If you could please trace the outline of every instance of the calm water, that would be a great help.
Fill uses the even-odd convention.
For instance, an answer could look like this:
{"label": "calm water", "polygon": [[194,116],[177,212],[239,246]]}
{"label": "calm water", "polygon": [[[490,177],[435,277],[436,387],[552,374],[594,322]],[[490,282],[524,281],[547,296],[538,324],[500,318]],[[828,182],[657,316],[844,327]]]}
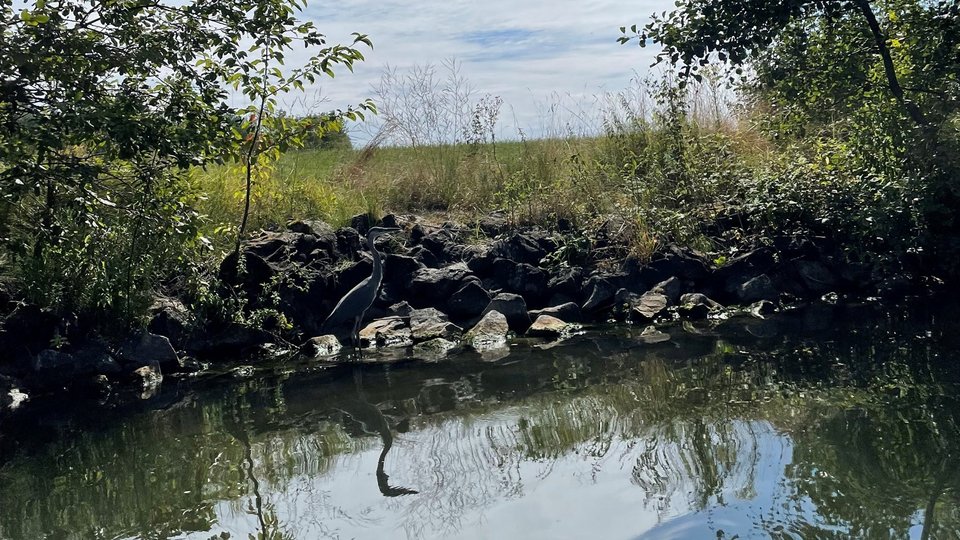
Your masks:
{"label": "calm water", "polygon": [[958,312],[820,307],[768,320],[734,319],[715,329],[675,326],[671,342],[649,345],[639,340],[639,330],[616,329],[580,336],[550,349],[519,343],[505,357],[464,355],[442,363],[367,364],[327,369],[316,365],[260,366],[212,379],[167,381],[160,395],[131,407],[66,404],[39,407],[0,426],[0,539],[170,538],[527,538],[955,538],[960,530],[960,406],[960,326]]}

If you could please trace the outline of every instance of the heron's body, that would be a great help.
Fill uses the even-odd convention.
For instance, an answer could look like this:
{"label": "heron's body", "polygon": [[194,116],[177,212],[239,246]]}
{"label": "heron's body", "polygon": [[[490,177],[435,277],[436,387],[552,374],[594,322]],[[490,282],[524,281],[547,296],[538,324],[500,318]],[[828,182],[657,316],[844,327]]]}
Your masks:
{"label": "heron's body", "polygon": [[363,280],[346,293],[343,298],[339,301],[324,323],[324,328],[330,330],[349,321],[353,322],[351,337],[355,340],[355,344],[359,347],[359,327],[366,312],[376,299],[382,281],[383,273],[382,263],[374,241],[379,236],[399,229],[375,227],[368,232],[367,243],[373,257],[373,269],[371,275]]}

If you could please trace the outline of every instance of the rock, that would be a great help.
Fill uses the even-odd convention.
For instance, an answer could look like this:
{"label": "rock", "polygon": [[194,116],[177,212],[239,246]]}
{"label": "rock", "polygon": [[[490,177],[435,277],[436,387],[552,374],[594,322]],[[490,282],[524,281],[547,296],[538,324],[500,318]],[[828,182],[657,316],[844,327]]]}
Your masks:
{"label": "rock", "polygon": [[524,333],[529,327],[531,323],[527,308],[526,303],[522,297],[518,295],[510,293],[500,293],[490,302],[485,311],[488,312],[495,311],[503,315],[508,322],[509,328],[519,334]]}
{"label": "rock", "polygon": [[303,354],[311,357],[330,356],[337,354],[342,350],[342,346],[338,339],[333,335],[324,335],[310,338],[303,346],[301,350]]}
{"label": "rock", "polygon": [[761,300],[776,300],[780,292],[776,290],[770,277],[766,274],[762,274],[745,282],[734,290],[739,301],[748,304]]}
{"label": "rock", "polygon": [[832,290],[838,281],[822,262],[801,260],[795,263],[797,271],[807,288],[814,293],[822,294]]}
{"label": "rock", "polygon": [[534,265],[538,265],[541,260],[546,256],[547,251],[541,247],[537,240],[527,234],[519,233],[514,233],[507,238],[494,243],[490,250],[493,255],[519,263]]}
{"label": "rock", "polygon": [[357,253],[361,250],[363,243],[360,235],[357,230],[350,227],[343,227],[335,231],[337,247],[337,251],[348,258],[355,260]]}
{"label": "rock", "polygon": [[168,338],[145,332],[127,340],[120,349],[119,355],[122,363],[128,366],[158,366],[162,371],[173,372],[180,369],[179,358]]}
{"label": "rock", "polygon": [[751,305],[748,310],[750,314],[757,318],[764,319],[767,315],[771,315],[777,311],[777,306],[772,302],[768,300],[761,300]]}
{"label": "rock", "polygon": [[212,355],[241,354],[245,351],[271,342],[274,336],[260,329],[236,323],[229,323],[224,326],[202,334],[194,335],[185,348],[196,353]]}
{"label": "rock", "polygon": [[470,346],[476,350],[481,352],[504,347],[506,344],[509,327],[506,316],[499,312],[495,311],[488,311],[483,317],[472,329],[468,331],[464,337],[464,341]]}
{"label": "rock", "polygon": [[669,305],[676,305],[679,301],[684,289],[683,283],[677,277],[672,277],[659,283],[652,288],[651,292],[662,294],[667,298]]}
{"label": "rock", "polygon": [[163,377],[160,370],[156,366],[145,365],[134,370],[131,374],[134,383],[140,392],[140,399],[148,399],[157,393],[163,381]]}
{"label": "rock", "polygon": [[550,315],[539,315],[527,331],[526,335],[533,337],[558,337],[565,336],[576,330],[579,326],[570,324]]}
{"label": "rock", "polygon": [[666,342],[672,338],[669,334],[660,331],[653,326],[647,326],[642,332],[639,338],[640,341],[647,344],[654,344]]}
{"label": "rock", "polygon": [[244,250],[243,255],[243,263],[242,268],[238,268],[238,257],[236,252],[231,253],[220,263],[219,276],[221,280],[229,284],[244,287],[250,293],[258,293],[262,285],[271,281],[279,271],[262,257],[252,252]]}
{"label": "rock", "polygon": [[583,268],[575,267],[558,270],[548,281],[547,288],[550,295],[561,295],[573,299],[579,299],[583,293]]}
{"label": "rock", "polygon": [[677,312],[683,317],[691,319],[706,319],[710,313],[722,309],[721,305],[702,294],[698,293],[689,293],[681,296]]}
{"label": "rock", "polygon": [[529,264],[516,262],[511,260],[499,258],[494,261],[493,268],[493,275],[495,280],[505,291],[523,296],[529,303],[536,304],[545,299],[548,292],[548,285],[549,277],[546,271]]}
{"label": "rock", "polygon": [[448,313],[453,317],[457,319],[471,319],[480,315],[490,303],[491,297],[489,293],[476,281],[471,281],[462,287],[452,295],[446,304]]}
{"label": "rock", "polygon": [[174,298],[160,297],[155,300],[149,311],[151,317],[147,328],[150,333],[167,337],[173,345],[179,347],[185,343],[190,329],[193,324],[193,316],[184,304],[179,300]]}
{"label": "rock", "polygon": [[662,294],[654,292],[647,292],[641,296],[631,307],[631,315],[634,320],[643,321],[652,321],[664,312],[669,302],[666,296]]}
{"label": "rock", "polygon": [[399,346],[408,346],[412,344],[411,332],[409,327],[398,317],[386,317],[388,318],[378,319],[371,322],[359,332],[360,341],[362,346],[392,347]]}
{"label": "rock", "polygon": [[414,358],[431,361],[435,361],[443,358],[459,347],[457,342],[448,340],[443,338],[435,338],[415,344],[412,349],[411,354]]}
{"label": "rock", "polygon": [[440,269],[424,268],[415,272],[408,288],[411,304],[415,307],[427,307],[444,304],[453,294],[462,288],[468,283],[480,281],[464,263],[457,263]]}
{"label": "rock", "polygon": [[573,323],[582,322],[582,313],[579,305],[574,302],[567,302],[562,304],[545,308],[540,310],[532,310],[529,312],[531,319],[535,319],[541,315],[548,315],[559,319]]}
{"label": "rock", "polygon": [[414,273],[425,267],[419,260],[412,256],[397,254],[389,254],[383,259],[384,278],[385,282],[406,284],[411,280]]}
{"label": "rock", "polygon": [[359,234],[366,235],[372,225],[372,221],[369,214],[359,214],[351,217],[350,225],[353,229],[357,230]]}
{"label": "rock", "polygon": [[415,343],[439,338],[443,338],[449,340],[458,340],[462,333],[462,329],[458,326],[450,322],[447,316],[435,308],[426,308],[413,311],[410,316],[410,326],[412,338]]}
{"label": "rock", "polygon": [[33,351],[48,347],[57,335],[62,336],[61,327],[62,322],[59,316],[48,309],[39,307],[35,303],[22,306],[18,306],[9,313],[5,313],[0,329],[0,348],[7,358],[22,351],[28,356],[28,351]]}
{"label": "rock", "polygon": [[480,218],[475,225],[486,235],[490,237],[499,235],[507,231],[509,227],[509,217],[506,212],[498,210]]}
{"label": "rock", "polygon": [[410,316],[414,309],[409,303],[405,301],[401,301],[390,306],[387,310],[389,316],[398,317],[405,319],[409,319]]}
{"label": "rock", "polygon": [[593,276],[587,280],[584,286],[587,299],[582,306],[582,310],[586,315],[595,316],[608,309],[613,306],[616,290],[610,282],[599,276]]}
{"label": "rock", "polygon": [[332,291],[334,299],[338,300],[360,282],[370,276],[372,272],[372,259],[364,258],[341,269],[335,273],[334,281],[335,285]]}

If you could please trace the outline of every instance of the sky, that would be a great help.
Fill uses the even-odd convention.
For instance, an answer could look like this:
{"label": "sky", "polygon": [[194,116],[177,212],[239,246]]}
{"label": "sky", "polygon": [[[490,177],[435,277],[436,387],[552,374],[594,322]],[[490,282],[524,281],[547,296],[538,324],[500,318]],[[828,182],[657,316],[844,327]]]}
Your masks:
{"label": "sky", "polygon": [[[549,135],[561,124],[592,122],[594,104],[604,92],[615,92],[631,85],[631,80],[647,72],[656,50],[631,44],[618,45],[619,27],[645,23],[652,13],[672,9],[674,0],[637,0],[630,2],[610,0],[486,0],[482,1],[342,0],[332,2],[309,0],[302,17],[313,21],[331,42],[349,42],[352,31],[367,34],[374,43],[373,50],[364,52],[367,61],[355,66],[354,74],[342,69],[336,78],[318,81],[320,87],[308,88],[306,95],[286,97],[285,104],[289,109],[327,110],[357,103],[373,95],[372,89],[388,65],[403,74],[416,65],[438,65],[453,58],[461,64],[461,73],[473,87],[476,100],[487,93],[504,99],[497,128],[502,137],[516,138],[518,126],[529,137]],[[351,128],[351,136],[362,144],[371,129]]]}

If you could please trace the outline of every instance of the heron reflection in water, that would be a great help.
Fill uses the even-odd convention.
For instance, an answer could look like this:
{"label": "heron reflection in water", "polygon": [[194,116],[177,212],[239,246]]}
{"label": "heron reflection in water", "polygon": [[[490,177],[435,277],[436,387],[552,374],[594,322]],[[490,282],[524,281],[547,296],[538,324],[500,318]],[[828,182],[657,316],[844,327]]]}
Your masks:
{"label": "heron reflection in water", "polygon": [[394,487],[388,484],[389,477],[385,470],[385,459],[393,444],[393,435],[389,424],[383,412],[374,404],[370,403],[363,392],[362,383],[362,372],[360,367],[355,367],[353,373],[358,399],[351,411],[339,409],[346,415],[359,424],[364,432],[373,435],[379,435],[383,442],[383,448],[379,456],[376,472],[377,483],[380,491],[385,497],[395,497],[404,495],[417,494],[419,491],[401,487]]}

